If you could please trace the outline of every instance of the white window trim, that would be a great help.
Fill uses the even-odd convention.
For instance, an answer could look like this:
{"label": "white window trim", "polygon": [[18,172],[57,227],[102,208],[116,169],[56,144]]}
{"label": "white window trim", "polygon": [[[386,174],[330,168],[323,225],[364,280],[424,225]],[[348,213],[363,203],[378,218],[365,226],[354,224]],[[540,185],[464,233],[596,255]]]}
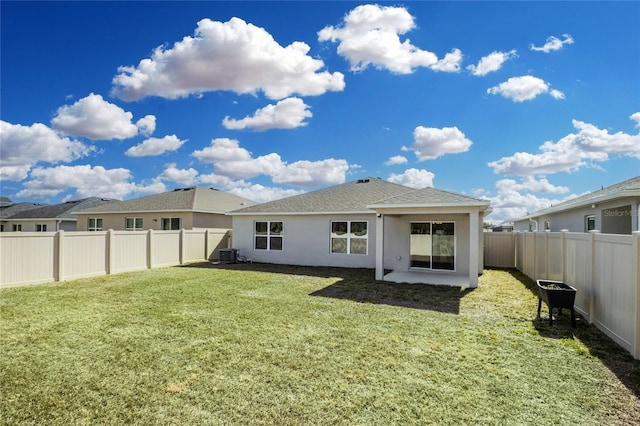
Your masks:
{"label": "white window trim", "polygon": [[[143,220],[143,218],[141,217],[125,217],[125,230],[128,231],[140,231],[144,229]],[[134,226],[131,228],[127,227],[127,223],[128,219],[133,219]],[[142,226],[139,228],[136,227],[136,223],[137,219],[140,219],[142,222]]]}
{"label": "white window trim", "polygon": [[[97,227],[98,220],[102,221],[102,218],[96,217],[91,217],[87,219],[87,230],[90,231],[94,232],[101,231],[103,230],[103,226]],[[94,221],[94,226],[91,226],[91,221]],[[126,226],[126,221],[125,224]]]}
{"label": "white window trim", "polygon": [[[368,255],[369,243],[369,234],[370,228],[368,220],[333,220],[330,222],[329,237],[329,251],[331,255],[359,255],[364,256]],[[333,232],[333,223],[340,223],[345,221],[347,224],[347,231],[344,237],[337,237],[340,238],[345,238],[347,251],[344,253],[334,252],[333,249],[332,239],[335,238],[332,236]],[[362,239],[366,240],[365,246],[366,248],[365,253],[351,253],[351,238]],[[352,235],[351,228],[351,222],[362,222],[366,223],[367,232],[365,236],[358,236]]]}
{"label": "white window trim", "polygon": [[[263,251],[271,251],[284,252],[284,221],[280,220],[268,221],[270,220],[256,220],[253,224],[253,243],[254,250]],[[271,237],[281,238],[282,242],[281,249],[271,249]],[[281,223],[282,229],[281,234],[271,234],[271,223]],[[256,223],[266,223],[266,234],[262,235],[258,235],[256,232]],[[256,241],[257,237],[266,237],[267,245],[266,249],[256,247]]]}

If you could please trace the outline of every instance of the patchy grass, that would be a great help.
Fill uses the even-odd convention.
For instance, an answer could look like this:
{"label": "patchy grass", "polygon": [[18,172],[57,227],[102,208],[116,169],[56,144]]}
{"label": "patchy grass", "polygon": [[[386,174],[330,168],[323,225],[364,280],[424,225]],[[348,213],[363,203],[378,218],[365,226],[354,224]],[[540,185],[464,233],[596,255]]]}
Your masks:
{"label": "patchy grass", "polygon": [[532,282],[514,271],[486,270],[476,290],[376,282],[370,270],[252,265],[217,266],[200,264],[30,287],[5,289],[0,292],[0,424],[94,425],[99,424],[242,424],[261,425],[412,424],[463,425],[578,424],[582,425],[637,424],[640,420],[640,363],[583,320],[573,330],[568,313],[556,319],[550,328],[545,319],[536,319],[537,301]]}

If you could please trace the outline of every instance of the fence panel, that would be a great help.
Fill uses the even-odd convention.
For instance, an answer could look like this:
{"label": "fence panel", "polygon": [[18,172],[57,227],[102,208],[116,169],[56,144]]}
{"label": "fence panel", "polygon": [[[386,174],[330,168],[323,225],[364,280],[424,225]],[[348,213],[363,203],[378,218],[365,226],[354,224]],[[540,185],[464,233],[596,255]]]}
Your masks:
{"label": "fence panel", "polygon": [[565,252],[563,265],[564,273],[563,281],[577,289],[575,303],[575,307],[580,313],[588,318],[589,316],[592,293],[590,282],[591,269],[590,238],[589,234],[579,233],[567,233],[565,236]]}
{"label": "fence panel", "polygon": [[488,267],[511,268],[515,267],[516,256],[515,243],[516,241],[515,234],[511,232],[488,232],[483,234],[484,240],[484,249],[483,253],[484,261],[484,265]]}
{"label": "fence panel", "polygon": [[629,236],[596,234],[594,245],[594,258],[600,260],[594,264],[593,288],[594,298],[597,302],[594,306],[594,321],[625,349],[631,350],[632,341],[634,334],[634,321],[636,290],[633,280],[638,260],[631,251],[632,242]]}
{"label": "fence panel", "polygon": [[546,279],[559,281],[563,281],[563,237],[561,233],[546,233],[547,252],[546,256],[546,264],[547,268],[546,273]]}
{"label": "fence panel", "polygon": [[231,233],[229,230],[221,229],[214,229],[209,231],[208,236],[207,247],[207,251],[206,258],[209,260],[219,260],[219,250],[225,248],[231,247]]}
{"label": "fence panel", "polygon": [[189,231],[185,230],[183,236],[182,259],[182,263],[201,261],[205,259],[206,236],[206,232],[198,231]]}
{"label": "fence panel", "polygon": [[110,251],[112,258],[111,264],[113,269],[109,273],[127,272],[146,269],[149,267],[148,250],[148,231],[109,231],[113,234],[112,242],[113,246]]}
{"label": "fence panel", "polygon": [[151,247],[152,267],[173,266],[180,264],[180,231],[162,231],[156,232],[152,232]]}
{"label": "fence panel", "polygon": [[4,287],[17,285],[41,283],[55,281],[57,273],[57,258],[58,254],[56,233],[52,232],[43,233],[19,232],[7,232],[1,234],[0,243],[0,284]]}
{"label": "fence panel", "polygon": [[103,232],[64,232],[64,238],[62,260],[63,267],[61,277],[63,280],[100,275],[105,275],[107,272],[107,231]]}

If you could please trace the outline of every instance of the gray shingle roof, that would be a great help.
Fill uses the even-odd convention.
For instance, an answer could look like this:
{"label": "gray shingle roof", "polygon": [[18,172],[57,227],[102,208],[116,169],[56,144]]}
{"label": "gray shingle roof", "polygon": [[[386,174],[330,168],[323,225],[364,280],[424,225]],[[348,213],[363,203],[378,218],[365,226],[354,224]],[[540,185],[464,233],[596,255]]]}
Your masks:
{"label": "gray shingle roof", "polygon": [[39,208],[46,206],[46,204],[42,204],[26,202],[18,203],[7,206],[0,207],[0,218],[3,219],[9,218],[15,214],[28,210]]}
{"label": "gray shingle roof", "polygon": [[184,188],[124,201],[119,201],[98,207],[85,209],[80,213],[111,213],[165,211],[191,211],[221,213],[240,208],[244,205],[255,205],[253,201],[226,192],[204,187]]}
{"label": "gray shingle roof", "polygon": [[6,219],[62,219],[75,220],[76,218],[73,213],[77,211],[85,208],[108,204],[115,202],[118,200],[95,197],[88,198],[52,205],[44,206],[19,212]]}
{"label": "gray shingle roof", "polygon": [[376,178],[367,178],[338,185],[249,207],[237,210],[229,214],[273,213],[315,213],[356,212],[371,211],[366,206],[376,201],[405,193],[413,190],[412,188],[392,183]]}
{"label": "gray shingle roof", "polygon": [[396,205],[401,206],[414,206],[469,205],[490,205],[488,201],[430,187],[416,190],[373,203],[371,205],[380,206],[391,207]]}

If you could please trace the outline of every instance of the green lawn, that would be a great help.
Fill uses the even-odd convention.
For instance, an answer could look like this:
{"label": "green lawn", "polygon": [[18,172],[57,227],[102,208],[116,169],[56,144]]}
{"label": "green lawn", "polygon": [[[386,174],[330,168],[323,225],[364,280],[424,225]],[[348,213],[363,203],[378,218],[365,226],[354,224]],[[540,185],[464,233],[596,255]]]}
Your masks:
{"label": "green lawn", "polygon": [[375,282],[372,270],[254,265],[217,266],[201,264],[0,291],[0,424],[87,425],[105,424],[174,425],[218,424],[331,425],[347,424],[368,425],[525,425],[529,424],[582,425],[640,424],[640,363],[583,320],[573,330],[567,311],[548,327],[546,306],[541,320],[536,319],[537,300],[531,281],[513,271],[487,270],[474,290],[418,285],[403,285]]}

